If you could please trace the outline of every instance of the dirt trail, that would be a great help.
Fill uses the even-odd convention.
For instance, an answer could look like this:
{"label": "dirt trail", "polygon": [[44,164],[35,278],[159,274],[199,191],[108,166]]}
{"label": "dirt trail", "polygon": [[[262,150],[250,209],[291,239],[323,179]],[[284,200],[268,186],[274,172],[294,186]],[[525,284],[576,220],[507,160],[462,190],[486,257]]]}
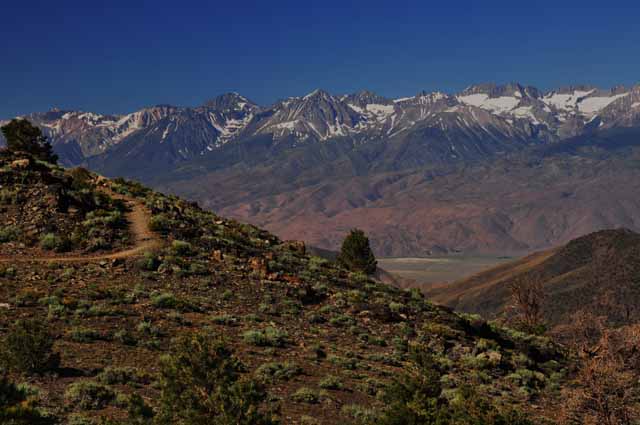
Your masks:
{"label": "dirt trail", "polygon": [[162,240],[158,235],[151,231],[148,224],[150,219],[150,214],[144,205],[140,201],[103,189],[111,198],[123,200],[129,205],[130,209],[126,214],[126,218],[129,224],[129,228],[133,241],[133,246],[124,250],[110,253],[93,255],[75,256],[45,256],[41,257],[15,256],[6,257],[0,256],[0,263],[39,262],[74,263],[121,259],[142,255],[145,252],[162,246]]}

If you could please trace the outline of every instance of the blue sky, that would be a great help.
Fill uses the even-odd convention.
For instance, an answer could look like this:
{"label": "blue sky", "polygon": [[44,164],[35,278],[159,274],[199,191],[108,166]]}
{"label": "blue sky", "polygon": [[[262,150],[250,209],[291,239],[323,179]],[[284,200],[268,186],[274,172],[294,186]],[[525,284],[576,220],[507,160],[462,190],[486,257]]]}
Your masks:
{"label": "blue sky", "polygon": [[237,91],[259,103],[268,104],[282,97],[305,94],[320,86],[334,93],[351,92],[366,88],[390,97],[409,96],[421,90],[457,91],[473,83],[517,81],[546,89],[573,83],[590,83],[604,87],[640,83],[640,2],[600,1],[436,1],[256,1],[104,1],[52,1],[8,2],[2,6],[0,29],[0,118],[54,107],[120,113],[155,104],[198,105],[222,92]]}

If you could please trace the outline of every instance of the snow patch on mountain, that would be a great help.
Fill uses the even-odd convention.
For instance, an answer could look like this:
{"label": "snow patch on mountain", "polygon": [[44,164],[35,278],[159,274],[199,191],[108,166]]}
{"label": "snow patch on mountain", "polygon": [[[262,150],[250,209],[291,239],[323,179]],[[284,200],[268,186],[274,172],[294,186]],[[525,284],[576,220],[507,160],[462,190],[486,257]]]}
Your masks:
{"label": "snow patch on mountain", "polygon": [[578,109],[583,113],[589,115],[595,114],[603,109],[613,102],[619,99],[628,95],[628,93],[621,94],[605,97],[588,97],[581,100],[578,104]]}
{"label": "snow patch on mountain", "polygon": [[497,113],[506,113],[512,110],[520,103],[520,99],[516,97],[504,96],[493,98],[489,97],[489,95],[481,93],[459,96],[457,98],[460,102]]}
{"label": "snow patch on mountain", "polygon": [[577,90],[570,93],[562,93],[552,92],[546,95],[542,100],[549,105],[554,106],[556,109],[565,111],[574,109],[579,101],[581,99],[591,94],[597,90],[593,89],[588,91],[583,91]]}

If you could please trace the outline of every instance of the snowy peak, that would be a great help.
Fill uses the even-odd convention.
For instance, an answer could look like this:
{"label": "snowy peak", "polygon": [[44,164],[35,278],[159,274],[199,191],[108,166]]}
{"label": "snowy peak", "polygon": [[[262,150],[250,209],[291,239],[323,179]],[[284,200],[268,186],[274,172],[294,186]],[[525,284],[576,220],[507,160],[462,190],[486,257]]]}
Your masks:
{"label": "snowy peak", "polygon": [[599,127],[607,128],[620,127],[628,127],[640,125],[640,84],[627,91],[612,90],[612,96],[616,98],[600,111],[596,117],[591,121],[597,121]]}
{"label": "snowy peak", "polygon": [[464,104],[473,106],[493,112],[501,115],[510,114],[515,116],[522,115],[522,110],[518,113],[513,113],[520,107],[527,107],[540,106],[537,101],[541,96],[539,91],[533,87],[525,87],[517,83],[512,83],[505,85],[496,85],[492,83],[488,83],[469,87],[457,96],[458,101]]}
{"label": "snowy peak", "polygon": [[223,112],[236,111],[251,111],[259,109],[258,105],[238,93],[233,92],[221,95],[205,103],[203,107]]}
{"label": "snowy peak", "polygon": [[628,90],[621,86],[616,87],[610,90],[603,90],[590,86],[579,86],[564,88],[557,91],[553,91],[545,95],[543,100],[547,105],[560,113],[562,117],[573,116],[580,116],[591,119],[613,102],[628,95]]}
{"label": "snowy peak", "polygon": [[512,97],[517,98],[532,98],[536,99],[542,96],[537,88],[530,86],[524,86],[518,83],[515,82],[503,85],[497,85],[494,83],[487,83],[471,86],[467,88],[457,96],[466,96],[482,94],[486,95],[489,98]]}
{"label": "snowy peak", "polygon": [[317,101],[321,100],[328,101],[333,100],[333,96],[326,91],[322,89],[315,89],[315,90],[304,96],[302,99],[306,101],[312,101],[310,100]]}
{"label": "snowy peak", "polygon": [[[277,144],[284,140],[294,146],[300,143],[346,139],[356,144],[401,139],[433,130],[447,135],[445,139],[470,138],[480,147],[482,139],[495,141],[502,146],[510,140],[520,143],[549,143],[588,132],[619,126],[640,126],[640,85],[630,89],[620,86],[607,91],[591,86],[569,86],[543,94],[537,88],[516,83],[501,85],[486,83],[469,87],[458,94],[422,91],[411,97],[389,99],[367,90],[345,95],[335,96],[320,88],[304,96],[288,98],[267,107],[261,107],[238,93],[225,93],[195,108],[180,108],[168,105],[158,105],[124,115],[107,115],[81,111],[64,111],[55,109],[25,117],[41,127],[53,143],[80,155],[73,158],[76,164],[84,158],[104,154],[116,148],[124,152],[123,157],[141,152],[153,153],[169,160],[186,160],[215,150],[229,143],[240,143],[256,135],[270,135]],[[462,145],[453,143],[459,150]]]}
{"label": "snowy peak", "polygon": [[273,134],[276,139],[280,139],[291,136],[300,141],[315,140],[325,140],[329,138],[345,136],[353,132],[356,125],[362,120],[362,116],[340,99],[331,95],[326,91],[318,89],[303,97],[295,97],[279,102],[271,108],[271,110],[264,114],[264,118],[258,125],[257,133]]}

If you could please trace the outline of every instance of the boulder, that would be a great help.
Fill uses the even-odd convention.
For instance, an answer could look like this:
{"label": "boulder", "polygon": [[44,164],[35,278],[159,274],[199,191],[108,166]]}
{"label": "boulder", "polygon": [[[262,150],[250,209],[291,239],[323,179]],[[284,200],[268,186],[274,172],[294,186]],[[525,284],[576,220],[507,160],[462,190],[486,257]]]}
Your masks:
{"label": "boulder", "polygon": [[26,158],[22,159],[16,160],[10,163],[10,168],[15,169],[25,169],[29,168],[30,164],[30,159]]}

